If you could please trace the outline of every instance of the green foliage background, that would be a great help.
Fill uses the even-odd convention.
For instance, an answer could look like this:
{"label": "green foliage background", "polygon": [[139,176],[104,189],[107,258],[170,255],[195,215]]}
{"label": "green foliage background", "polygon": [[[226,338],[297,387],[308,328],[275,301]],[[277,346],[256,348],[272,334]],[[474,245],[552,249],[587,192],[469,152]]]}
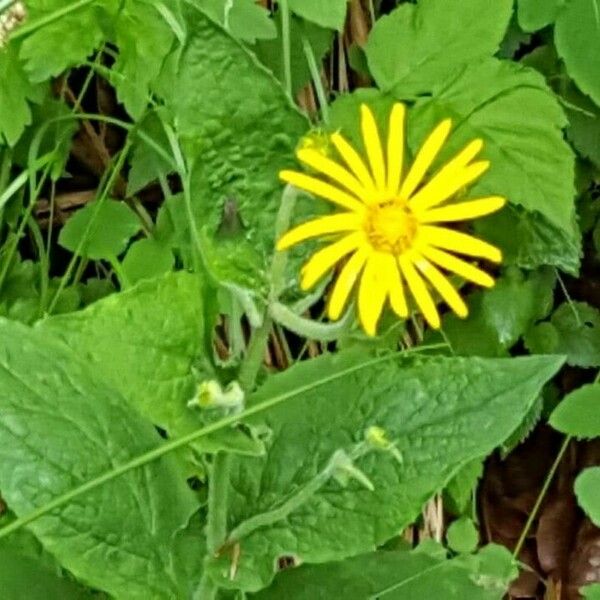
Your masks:
{"label": "green foliage background", "polygon": [[[515,558],[501,546],[480,546],[472,518],[472,494],[486,456],[519,443],[541,417],[550,381],[564,365],[600,368],[600,313],[596,307],[563,296],[563,276],[580,274],[585,239],[598,246],[597,182],[600,165],[600,6],[597,0],[423,0],[395,3],[376,19],[364,48],[356,46],[351,63],[371,84],[327,98],[317,69],[346,23],[347,0],[280,0],[273,14],[252,0],[79,0],[28,0],[26,20],[12,31],[0,33],[0,182],[0,492],[9,509],[0,518],[0,586],[4,598],[222,598],[502,598],[517,569]],[[326,209],[312,200],[284,191],[276,174],[295,165],[294,151],[303,136],[339,130],[359,145],[358,109],[364,101],[373,108],[383,130],[390,107],[399,100],[408,105],[408,151],[413,154],[438,121],[451,116],[455,126],[439,164],[475,137],[482,137],[492,168],[468,194],[506,196],[508,208],[475,224],[476,233],[503,249],[505,260],[494,290],[469,292],[470,318],[444,315],[443,332],[407,338],[407,328],[386,316],[381,337],[367,341],[350,317],[337,326],[305,317],[324,292],[305,298],[297,289],[297,270],[304,253],[274,254],[276,235],[289,224]],[[32,217],[43,190],[65,182],[72,139],[83,122],[119,130],[123,142],[107,162],[94,199],[67,221],[53,246]],[[567,395],[550,418],[551,425],[571,438],[600,437],[597,382]],[[448,531],[447,546],[428,541],[411,550],[397,540],[402,529],[418,519],[423,505],[438,492],[459,519]],[[323,356],[302,361],[304,351],[290,356],[289,368],[278,374],[262,364],[270,333],[284,327],[306,342],[324,340]],[[69,74],[106,81],[119,103],[119,114],[95,113],[65,92]],[[582,507],[597,525],[600,518],[598,467],[582,472],[574,489]],[[320,115],[305,115],[291,99],[312,79],[320,104]],[[158,185],[164,200],[153,216],[138,199],[149,185]],[[227,321],[228,356],[215,352],[216,329]],[[203,408],[201,391],[208,382],[219,389],[212,406]],[[55,268],[56,243],[68,257],[65,268]],[[386,442],[377,444],[368,436],[374,427],[384,430]],[[24,234],[32,239],[33,258],[22,255]],[[285,558],[303,566],[281,571],[277,566]],[[83,277],[92,264],[99,275]]]}

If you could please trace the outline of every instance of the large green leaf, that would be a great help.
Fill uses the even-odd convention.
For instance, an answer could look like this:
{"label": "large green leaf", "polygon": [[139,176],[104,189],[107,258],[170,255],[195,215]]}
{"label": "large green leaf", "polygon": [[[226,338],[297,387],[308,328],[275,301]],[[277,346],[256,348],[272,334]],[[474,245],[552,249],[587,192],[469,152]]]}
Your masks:
{"label": "large green leaf", "polygon": [[[278,179],[279,170],[294,165],[293,151],[300,137],[307,128],[307,121],[292,105],[278,82],[235,40],[197,9],[190,16],[188,42],[179,59],[177,71],[163,91],[168,104],[176,115],[180,134],[187,141],[186,152],[189,163],[194,165],[191,183],[193,207],[200,225],[217,238],[210,251],[211,265],[219,278],[234,280],[247,286],[259,287],[274,247],[274,226],[283,188]],[[230,226],[220,229],[222,223]]]}
{"label": "large green leaf", "polygon": [[519,24],[523,30],[530,32],[536,31],[554,22],[561,9],[565,4],[566,0],[518,0],[518,18]]}
{"label": "large green leaf", "polygon": [[[519,424],[538,395],[543,384],[555,373],[564,360],[560,357],[532,357],[503,360],[447,358],[411,358],[394,355],[368,360],[356,351],[310,360],[268,380],[253,399],[253,403],[285,393],[293,397],[252,423],[270,428],[269,454],[262,458],[233,458],[228,475],[230,488],[223,494],[227,501],[229,539],[211,566],[212,575],[224,586],[256,590],[270,583],[278,557],[292,555],[304,562],[326,562],[373,550],[412,521],[430,495],[443,488],[462,465],[484,455],[503,442]],[[384,428],[400,455],[378,450],[356,460],[355,465],[372,481],[372,491],[353,481],[347,487],[327,476],[333,459],[341,450],[351,455],[370,427]],[[229,580],[232,553],[239,555],[234,580]]]}
{"label": "large green leaf", "polygon": [[564,140],[562,128],[568,125],[563,110],[539,73],[512,63],[489,59],[478,64],[465,68],[457,78],[442,82],[435,90],[432,97],[420,100],[409,116],[409,143],[415,151],[437,123],[444,118],[451,117],[456,127],[440,158],[440,162],[447,159],[475,138],[483,138],[485,145],[483,156],[491,161],[490,170],[469,190],[471,196],[504,195],[509,202],[540,213],[554,226],[567,232],[573,231],[574,199],[574,155]]}
{"label": "large green leaf", "polygon": [[430,91],[440,80],[447,77],[448,71],[459,65],[493,55],[500,45],[509,22],[512,10],[512,0],[497,0],[493,2],[486,0],[419,0],[416,6],[412,4],[403,4],[390,14],[379,19],[372,30],[366,48],[369,67],[379,87],[386,90],[395,86],[404,95],[408,96]]}
{"label": "large green leaf", "polygon": [[570,0],[559,15],[555,27],[555,41],[558,52],[565,62],[569,74],[583,92],[589,95],[596,103],[600,105],[600,0]]}
{"label": "large green leaf", "polygon": [[340,562],[321,565],[313,565],[287,570],[280,574],[270,588],[252,597],[258,600],[305,600],[343,598],[347,600],[383,599],[388,600],[423,600],[433,598],[448,600],[501,600],[509,583],[517,574],[518,570],[508,550],[499,546],[487,546],[476,556],[466,556],[447,560],[442,551],[441,556],[430,554],[419,548],[412,552],[399,550],[366,554]]}
{"label": "large green leaf", "polygon": [[53,317],[38,323],[37,328],[45,335],[58,337],[79,354],[135,407],[148,418],[174,435],[190,427],[198,427],[198,421],[186,404],[194,395],[196,381],[192,369],[203,358],[203,311],[202,292],[198,277],[187,273],[172,273],[162,278],[143,282],[131,290],[105,298],[76,313]]}
{"label": "large green leaf", "polygon": [[[99,376],[82,355],[53,339],[48,332],[35,331],[13,322],[1,320],[0,327],[0,486],[4,498],[18,516],[25,515],[69,491],[160,445],[161,441],[154,427],[131,409],[118,391]],[[172,456],[167,456],[102,485],[31,523],[30,528],[54,556],[76,576],[118,598],[170,598],[177,597],[179,586],[172,562],[172,541],[177,531],[185,526],[198,505],[186,484],[184,474]]]}

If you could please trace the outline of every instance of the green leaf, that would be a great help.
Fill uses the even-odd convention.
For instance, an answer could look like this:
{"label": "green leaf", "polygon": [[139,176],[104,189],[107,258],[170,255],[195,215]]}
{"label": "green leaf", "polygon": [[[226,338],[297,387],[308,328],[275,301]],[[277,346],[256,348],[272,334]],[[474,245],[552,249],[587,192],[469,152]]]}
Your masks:
{"label": "green leaf", "polygon": [[299,16],[322,27],[336,30],[341,32],[344,26],[346,15],[348,0],[289,0],[289,6],[290,10]]}
{"label": "green leaf", "polygon": [[473,498],[473,493],[478,481],[483,474],[483,460],[479,458],[469,462],[461,468],[454,476],[447,485],[444,491],[444,507],[457,515],[465,514],[469,507]]}
{"label": "green leaf", "polygon": [[388,15],[377,20],[369,37],[366,50],[369,67],[379,87],[387,91],[394,87],[404,98],[427,92],[436,87],[441,79],[446,79],[450,71],[465,63],[478,61],[495,53],[503,39],[512,11],[512,0],[499,0],[491,3],[486,0],[421,0],[416,4],[403,4]]}
{"label": "green leaf", "polygon": [[[278,180],[278,171],[294,165],[293,151],[308,122],[291,104],[280,85],[244,48],[196,9],[192,15],[187,45],[182,53],[172,89],[166,98],[167,104],[177,116],[179,132],[187,142],[185,151],[189,163],[194,165],[190,182],[193,206],[199,225],[205,229],[209,237],[218,236],[214,245],[215,263],[228,264],[230,269],[225,278],[247,285],[248,277],[254,281],[253,287],[260,288],[274,245],[276,216],[280,205],[283,187]],[[230,241],[238,252],[253,257],[251,267],[238,268],[227,259],[231,248],[223,244],[224,239]],[[232,213],[238,226],[234,232],[220,228]]]}
{"label": "green leaf", "polygon": [[[492,452],[518,425],[546,382],[564,362],[560,357],[530,357],[515,359],[409,358],[393,355],[365,361],[364,353],[347,352],[303,362],[268,380],[252,400],[252,405],[282,393],[297,396],[249,423],[268,427],[272,432],[266,457],[249,459],[233,457],[229,473],[228,536],[225,549],[239,544],[236,581],[229,580],[231,554],[227,552],[212,560],[211,573],[225,588],[234,585],[252,592],[270,583],[278,557],[291,554],[303,562],[328,562],[370,550],[385,542],[415,519],[426,500],[444,487],[463,464]],[[360,483],[329,477],[332,461],[343,450],[349,457],[363,442],[366,431],[373,426],[384,428],[390,442],[395,444],[395,452],[375,451],[355,460],[354,465],[372,482],[372,489],[363,488]]]}
{"label": "green leaf", "polygon": [[600,384],[595,383],[583,386],[567,395],[552,413],[550,419],[551,426],[564,433],[579,438],[587,438],[600,437]]}
{"label": "green leaf", "polygon": [[[310,81],[311,76],[303,46],[303,38],[307,39],[315,56],[316,63],[320,65],[331,45],[333,34],[331,30],[321,28],[311,23],[292,15],[290,21],[290,54],[292,85],[292,90],[295,95]],[[284,63],[281,41],[281,15],[277,13],[274,19],[277,30],[277,38],[270,40],[259,40],[253,48],[256,55],[260,60],[277,78],[281,82],[285,82]]]}
{"label": "green leaf", "polygon": [[418,548],[414,551],[380,551],[354,557],[341,562],[318,565],[308,565],[286,570],[279,574],[271,587],[251,597],[256,600],[312,600],[316,598],[343,598],[347,600],[364,600],[368,598],[383,598],[391,600],[442,598],[446,600],[500,600],[512,579],[518,574],[518,570],[509,552],[501,546],[487,546],[478,555],[460,557],[448,560],[443,556],[433,556]]}
{"label": "green leaf", "polygon": [[471,519],[467,517],[461,517],[450,525],[446,534],[447,541],[449,548],[458,553],[470,553],[475,551],[479,542],[479,534],[475,525]]}
{"label": "green leaf", "polygon": [[541,323],[533,327],[525,336],[525,344],[531,352],[544,354],[563,353],[567,355],[567,363],[572,366],[587,367],[595,367],[600,366],[600,310],[582,302],[565,302],[553,313],[550,322]]}
{"label": "green leaf", "polygon": [[572,275],[578,275],[582,253],[582,244],[581,235],[574,217],[570,228],[556,227],[537,211],[529,212],[510,206],[496,214],[476,221],[474,227],[476,232],[484,239],[502,249],[504,264],[514,265],[526,269],[530,269],[545,265],[554,266]]}
{"label": "green leaf", "polygon": [[600,467],[591,467],[583,471],[577,478],[575,482],[575,492],[579,504],[595,525],[600,527]]}
{"label": "green leaf", "polygon": [[162,123],[162,119],[168,120],[165,112],[159,109],[148,113],[142,120],[138,122],[133,137],[133,145],[130,162],[131,167],[128,175],[127,190],[128,197],[134,195],[148,185],[161,177],[165,178],[174,170],[172,165],[161,155],[151,143],[162,149],[167,156],[171,156],[172,152]]}
{"label": "green leaf", "polygon": [[409,114],[409,143],[414,152],[441,119],[450,117],[458,124],[439,157],[438,165],[446,161],[473,139],[482,138],[485,144],[482,156],[491,162],[490,170],[469,190],[469,196],[503,195],[511,203],[541,214],[555,227],[571,234],[574,228],[574,156],[564,138],[562,129],[568,124],[561,107],[538,72],[512,63],[489,59],[476,65],[466,67],[459,77],[441,82],[431,97],[420,100]]}
{"label": "green leaf", "polygon": [[154,239],[147,238],[134,242],[130,247],[122,264],[123,270],[126,276],[129,284],[134,284],[144,279],[149,279],[163,275],[171,271],[174,265],[174,257],[169,247],[161,244]]}
{"label": "green leaf", "polygon": [[553,305],[554,272],[550,269],[544,268],[527,274],[516,268],[510,266],[497,280],[493,289],[472,293],[469,298],[470,313],[467,319],[461,319],[450,313],[444,316],[443,329],[455,353],[459,355],[500,357],[508,355],[508,351],[536,321],[547,316]]}
{"label": "green leaf", "polygon": [[251,0],[237,0],[233,2],[226,0],[195,0],[195,5],[227,30],[235,38],[252,44],[259,40],[269,40],[277,37],[277,30],[268,10]]}
{"label": "green leaf", "polygon": [[580,592],[586,600],[600,600],[600,584],[594,584],[580,588]]}
{"label": "green leaf", "polygon": [[523,30],[530,32],[536,31],[553,23],[556,19],[561,9],[564,7],[566,0],[518,0],[518,21]]}
{"label": "green leaf", "polygon": [[[83,63],[104,40],[110,28],[107,19],[116,17],[119,5],[118,0],[96,0],[96,1],[72,11],[36,30],[26,38],[22,44],[20,53],[31,80],[37,82],[45,81],[60,74],[69,68]],[[33,0],[26,4],[30,20],[35,21],[44,18],[65,7],[63,0]]]}
{"label": "green leaf", "polygon": [[[153,426],[131,409],[118,391],[107,384],[85,358],[54,339],[46,332],[35,331],[4,319],[0,324],[0,442],[0,486],[4,497],[17,516],[23,516],[77,487],[148,451],[160,447],[161,441]],[[92,586],[122,598],[177,598],[179,585],[172,568],[172,538],[185,525],[198,505],[174,456],[165,456],[155,462],[126,473],[31,523],[29,527],[63,566]]]}
{"label": "green leaf", "polygon": [[115,40],[120,52],[111,70],[112,77],[119,101],[123,103],[129,114],[136,120],[141,116],[149,103],[150,93],[150,86],[159,75],[164,59],[173,44],[175,37],[171,29],[156,8],[156,0],[128,0],[115,23]]}
{"label": "green leaf", "polygon": [[555,42],[559,54],[565,62],[568,73],[582,91],[593,99],[596,104],[600,104],[600,0],[570,0],[558,16],[555,27]]}
{"label": "green leaf", "polygon": [[482,305],[482,311],[485,319],[496,333],[500,344],[507,349],[511,348],[534,322],[547,316],[553,307],[554,299],[553,291],[555,283],[555,276],[551,269],[542,269],[528,275],[515,268],[507,268],[503,276],[498,279],[494,288],[483,294]]}
{"label": "green leaf", "polygon": [[74,582],[60,576],[38,561],[30,557],[19,554],[6,548],[0,548],[0,585],[3,600],[49,600],[81,600],[93,598],[93,594]]}
{"label": "green leaf", "polygon": [[94,303],[85,310],[69,315],[53,317],[39,323],[36,327],[47,335],[58,337],[88,361],[99,374],[148,419],[165,429],[172,435],[198,427],[200,422],[186,404],[194,396],[196,381],[191,368],[200,360],[203,351],[202,340],[203,327],[202,290],[197,276],[185,273],[175,273],[156,280],[143,282],[131,290],[113,295]]}
{"label": "green leaf", "polygon": [[130,239],[141,230],[141,224],[138,218],[125,203],[113,200],[105,200],[101,203],[95,202],[88,204],[69,219],[61,231],[59,237],[59,244],[74,253],[94,260],[111,259],[121,254],[125,249]]}
{"label": "green leaf", "polygon": [[32,116],[29,101],[41,101],[40,88],[29,81],[21,63],[18,58],[16,47],[12,44],[0,50],[0,146],[6,143],[10,146],[14,146],[19,139],[25,128],[32,120]]}

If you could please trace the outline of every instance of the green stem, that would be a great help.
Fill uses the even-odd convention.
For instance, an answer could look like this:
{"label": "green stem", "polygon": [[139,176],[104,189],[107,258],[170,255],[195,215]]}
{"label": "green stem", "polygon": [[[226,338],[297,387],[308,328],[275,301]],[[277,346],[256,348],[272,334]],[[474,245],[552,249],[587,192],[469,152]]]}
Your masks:
{"label": "green stem", "polygon": [[572,438],[571,436],[567,436],[564,440],[557,456],[546,477],[541,490],[537,498],[534,506],[523,529],[513,552],[513,557],[517,558],[521,551],[531,528],[536,518],[559,466]]}
{"label": "green stem", "polygon": [[311,75],[321,110],[322,118],[325,124],[329,124],[329,108],[326,94],[321,75],[318,68],[313,50],[309,40],[305,35],[302,38],[303,49]]}
{"label": "green stem", "polygon": [[108,261],[117,277],[121,289],[126,289],[132,286],[120,262],[115,255],[108,257]]}
{"label": "green stem", "polygon": [[272,320],[269,315],[265,315],[261,326],[254,330],[243,362],[238,375],[238,381],[243,390],[248,394],[252,391],[257,376],[263,363],[268,340],[271,330],[272,324]]}
{"label": "green stem", "polygon": [[290,25],[290,14],[288,0],[279,0],[279,4],[281,12],[282,35],[283,55],[284,76],[285,88],[289,97],[292,98],[291,56]]}
{"label": "green stem", "polygon": [[66,270],[61,280],[58,288],[48,308],[47,312],[51,314],[64,290],[72,276],[77,260],[82,254],[83,248],[97,216],[101,208],[113,187],[118,177],[125,162],[132,143],[128,140],[118,156],[110,176],[103,187],[102,193],[96,202],[94,211],[75,250]]}

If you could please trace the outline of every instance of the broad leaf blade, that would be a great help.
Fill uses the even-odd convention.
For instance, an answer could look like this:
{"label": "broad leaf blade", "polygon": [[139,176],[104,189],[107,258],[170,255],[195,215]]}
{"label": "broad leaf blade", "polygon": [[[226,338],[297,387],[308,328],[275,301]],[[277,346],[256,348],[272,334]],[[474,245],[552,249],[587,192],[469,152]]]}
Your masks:
{"label": "broad leaf blade", "polygon": [[282,572],[270,588],[252,597],[258,600],[306,600],[340,598],[347,600],[409,600],[419,600],[431,598],[442,598],[446,600],[501,600],[510,580],[516,576],[518,571],[508,551],[500,546],[487,546],[478,556],[462,557],[448,560],[443,556],[432,556],[419,549],[412,552],[400,551],[376,552],[355,557],[341,562],[304,566]]}
{"label": "broad leaf blade", "polygon": [[379,87],[387,91],[395,86],[402,93],[411,96],[429,91],[456,66],[493,55],[500,45],[509,22],[512,10],[512,0],[499,0],[492,2],[485,0],[421,0],[416,4],[403,4],[390,14],[379,19],[371,32],[366,49],[369,67]]}
{"label": "broad leaf blade", "polygon": [[[69,491],[160,445],[161,441],[153,426],[131,409],[119,393],[94,374],[81,357],[50,337],[3,319],[0,326],[0,488],[12,510],[19,516],[25,515]],[[185,525],[198,505],[186,484],[184,474],[172,456],[167,456],[98,487],[33,522],[30,527],[48,550],[76,576],[120,598],[172,598],[178,594],[178,586],[172,564],[172,541],[175,533]]]}
{"label": "broad leaf blade", "polygon": [[582,387],[568,394],[551,414],[550,423],[555,429],[569,435],[579,438],[589,438],[600,437],[600,384],[594,383]]}
{"label": "broad leaf blade", "polygon": [[[234,459],[230,474],[229,531],[256,517],[263,526],[238,540],[231,539],[213,566],[213,574],[223,585],[255,590],[269,583],[277,557],[291,554],[306,562],[322,562],[340,559],[375,548],[413,520],[424,502],[436,491],[440,490],[464,463],[487,454],[505,440],[519,424],[538,395],[543,384],[555,373],[564,360],[559,357],[534,357],[504,360],[387,357],[368,362],[351,352],[303,363],[269,380],[253,401],[288,393],[292,398],[272,411],[259,422],[272,430],[269,454],[261,459]],[[404,458],[401,464],[389,453],[375,452],[355,462],[372,482],[373,492],[353,482],[347,488],[331,480],[282,519],[280,508],[294,499],[323,472],[336,450],[351,452],[370,426],[384,427]],[[229,580],[230,550],[239,542],[240,557],[234,582]]]}

